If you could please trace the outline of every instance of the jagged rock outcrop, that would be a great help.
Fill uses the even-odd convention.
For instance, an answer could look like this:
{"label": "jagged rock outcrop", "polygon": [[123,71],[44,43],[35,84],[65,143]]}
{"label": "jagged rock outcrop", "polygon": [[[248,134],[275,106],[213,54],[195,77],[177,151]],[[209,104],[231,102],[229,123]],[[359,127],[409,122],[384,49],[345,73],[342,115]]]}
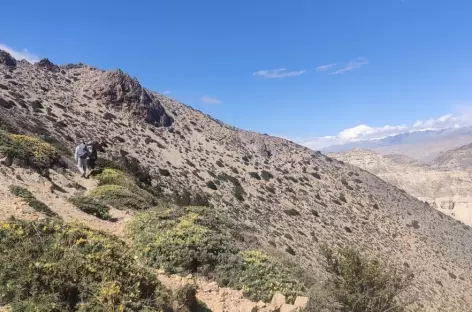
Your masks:
{"label": "jagged rock outcrop", "polygon": [[60,70],[59,66],[56,65],[50,61],[46,58],[43,59],[42,59],[37,63],[35,64],[39,67],[44,68],[51,71],[56,72],[60,71]]}
{"label": "jagged rock outcrop", "polygon": [[0,50],[0,64],[3,64],[10,67],[15,67],[17,63],[15,59],[7,52],[3,50]]}
{"label": "jagged rock outcrop", "polygon": [[95,98],[102,100],[114,108],[126,111],[135,116],[141,118],[146,122],[157,127],[167,127],[172,125],[173,120],[166,112],[164,108],[156,98],[155,100],[148,91],[142,87],[136,78],[132,78],[120,70],[107,72],[103,79],[99,82],[93,91]]}
{"label": "jagged rock outcrop", "polygon": [[70,63],[70,64],[61,65],[60,68],[68,69],[79,68],[87,67],[87,65],[82,63],[73,63],[75,64]]}

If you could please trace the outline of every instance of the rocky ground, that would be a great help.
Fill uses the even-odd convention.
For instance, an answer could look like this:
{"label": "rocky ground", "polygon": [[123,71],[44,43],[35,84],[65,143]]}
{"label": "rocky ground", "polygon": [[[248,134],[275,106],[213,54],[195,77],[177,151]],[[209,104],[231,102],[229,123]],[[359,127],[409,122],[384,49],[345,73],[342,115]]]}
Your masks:
{"label": "rocky ground", "polygon": [[[355,246],[365,252],[402,265],[413,274],[413,285],[407,296],[427,311],[469,311],[472,303],[472,252],[469,247],[472,240],[472,229],[423,203],[403,191],[366,171],[315,152],[283,139],[240,130],[225,124],[174,100],[143,88],[137,80],[120,71],[105,71],[82,64],[58,66],[46,60],[33,65],[23,61],[17,62],[3,55],[0,59],[0,117],[27,132],[60,139],[70,151],[81,138],[97,140],[103,148],[100,157],[121,156],[147,167],[164,193],[187,190],[194,194],[207,194],[214,206],[227,213],[241,225],[242,233],[248,243],[271,248],[300,263],[319,276],[323,276],[319,256],[319,249],[322,244]],[[125,222],[132,214],[116,210],[117,222],[99,221],[73,210],[56,191],[51,192],[48,183],[41,178],[19,169],[1,168],[0,205],[3,217],[13,214],[27,218],[40,218],[5,190],[6,185],[13,183],[28,184],[34,194],[67,220],[79,220],[119,235]],[[89,182],[65,176],[87,188]],[[74,192],[73,188],[64,187],[67,192]]]}

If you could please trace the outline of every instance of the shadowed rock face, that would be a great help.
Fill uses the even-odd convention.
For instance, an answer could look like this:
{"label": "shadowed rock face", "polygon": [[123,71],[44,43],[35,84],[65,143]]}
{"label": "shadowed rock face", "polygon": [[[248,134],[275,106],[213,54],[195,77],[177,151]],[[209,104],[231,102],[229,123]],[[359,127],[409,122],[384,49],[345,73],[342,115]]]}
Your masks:
{"label": "shadowed rock face", "polygon": [[125,110],[129,111],[134,116],[144,119],[145,122],[158,127],[167,127],[172,125],[173,120],[166,112],[164,108],[157,99],[154,99],[140,84],[136,78],[132,78],[120,70],[116,70],[107,73],[98,83],[93,91],[96,98],[104,101],[116,109]]}
{"label": "shadowed rock face", "polygon": [[50,61],[46,58],[41,60],[36,64],[38,66],[54,72],[58,72],[60,70],[59,66],[56,65]]}
{"label": "shadowed rock face", "polygon": [[0,64],[3,64],[10,67],[15,67],[16,65],[16,60],[7,52],[3,50],[0,50]]}

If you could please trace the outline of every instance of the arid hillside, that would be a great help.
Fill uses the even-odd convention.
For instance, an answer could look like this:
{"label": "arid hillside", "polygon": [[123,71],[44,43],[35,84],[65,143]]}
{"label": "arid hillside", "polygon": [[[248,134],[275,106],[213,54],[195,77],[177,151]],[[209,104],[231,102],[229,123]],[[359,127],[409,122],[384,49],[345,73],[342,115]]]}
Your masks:
{"label": "arid hillside", "polygon": [[[354,150],[349,152],[330,154],[332,157],[359,167],[370,172],[403,190],[422,201],[426,201],[434,208],[468,225],[472,225],[472,197],[470,191],[470,186],[472,182],[472,171],[463,166],[462,168],[447,168],[448,165],[457,164],[455,160],[461,156],[451,151],[440,157],[444,162],[443,168],[439,164],[440,160],[437,160],[437,165],[425,165],[414,161],[405,156],[393,154],[384,156],[369,150]],[[463,152],[464,148],[458,149],[458,151]]]}
{"label": "arid hillside", "polygon": [[[119,70],[105,71],[82,64],[58,66],[45,59],[35,64],[14,60],[4,52],[0,57],[0,116],[2,121],[27,133],[38,135],[67,147],[71,151],[80,139],[93,139],[100,143],[102,159],[119,159],[148,169],[150,175],[143,174],[143,179],[151,179],[155,189],[164,195],[187,194],[193,199],[208,197],[213,206],[240,225],[240,234],[247,244],[274,249],[320,276],[324,274],[320,262],[320,248],[324,243],[334,246],[354,246],[364,252],[401,265],[411,271],[412,287],[406,296],[428,311],[469,311],[472,304],[472,248],[472,229],[424,203],[389,183],[364,170],[313,151],[283,139],[237,129],[165,96],[143,88],[138,80]],[[121,215],[123,211],[115,212],[119,222],[89,221],[56,204],[62,195],[49,187],[49,180],[33,175],[24,178],[5,168],[0,185],[1,218],[25,216],[25,207],[9,195],[7,182],[22,184],[22,180],[37,179],[33,192],[53,210],[67,220],[79,220],[120,235],[121,225],[133,215]]]}
{"label": "arid hillside", "polygon": [[433,167],[442,170],[463,170],[472,171],[472,143],[460,147],[443,152],[436,157],[432,164]]}

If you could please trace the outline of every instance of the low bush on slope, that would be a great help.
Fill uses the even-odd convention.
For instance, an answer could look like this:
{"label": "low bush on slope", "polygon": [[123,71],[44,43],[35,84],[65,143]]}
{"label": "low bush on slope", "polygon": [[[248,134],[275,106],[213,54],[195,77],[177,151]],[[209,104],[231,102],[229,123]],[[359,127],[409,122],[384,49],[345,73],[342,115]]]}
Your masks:
{"label": "low bush on slope", "polygon": [[90,214],[100,219],[105,220],[113,220],[109,213],[110,208],[106,205],[99,201],[89,197],[85,196],[74,196],[69,199],[70,202],[82,211],[88,214]]}
{"label": "low bush on slope", "polygon": [[6,156],[10,158],[18,161],[21,166],[29,167],[43,174],[46,174],[48,169],[57,166],[63,166],[63,163],[57,150],[50,144],[36,137],[16,134],[10,134],[0,130],[0,155]]}
{"label": "low bush on slope", "polygon": [[281,292],[293,301],[296,295],[302,293],[303,287],[293,276],[289,270],[285,270],[277,261],[261,251],[244,251],[237,247],[237,242],[232,238],[230,224],[210,207],[169,207],[164,209],[147,211],[135,218],[127,227],[127,234],[131,239],[133,247],[146,264],[157,268],[161,268],[170,273],[179,273],[184,274],[197,272],[216,279],[220,284],[243,290],[245,295],[255,300],[270,300],[275,292]]}
{"label": "low bush on slope", "polygon": [[91,191],[90,194],[91,197],[99,200],[118,209],[132,209],[139,210],[151,208],[153,205],[138,195],[126,188],[118,185],[102,185],[104,186],[99,186]]}
{"label": "low bush on slope", "polygon": [[312,296],[308,305],[307,311],[319,311],[337,306],[339,311],[360,312],[402,312],[407,311],[407,305],[402,302],[399,297],[407,288],[409,284],[409,280],[404,271],[394,266],[387,266],[379,262],[377,259],[363,255],[354,249],[350,248],[341,248],[336,250],[323,246],[322,251],[325,261],[325,270],[330,273],[330,277],[324,287],[324,295],[320,296],[320,290]]}
{"label": "low bush on slope", "polygon": [[137,195],[138,195],[150,203],[154,203],[156,199],[155,199],[153,195],[141,188],[137,185],[135,179],[123,172],[117,169],[105,168],[101,173],[96,176],[96,178],[99,182],[99,186],[108,185],[118,185],[126,188]]}
{"label": "low bush on slope", "polygon": [[169,294],[149,271],[138,265],[124,243],[113,237],[91,230],[80,225],[66,225],[57,221],[47,220],[31,222],[13,220],[0,223],[0,283],[0,304],[10,304],[14,311],[161,311],[169,306]]}
{"label": "low bush on slope", "polygon": [[228,262],[222,263],[217,267],[216,278],[223,285],[242,290],[251,300],[262,300],[269,303],[276,291],[280,292],[285,295],[288,302],[293,302],[297,296],[303,295],[305,288],[302,282],[295,277],[290,267],[284,265],[267,254],[258,250],[242,251],[233,257]]}
{"label": "low bush on slope", "polygon": [[138,253],[142,256],[146,263],[154,267],[162,268],[171,273],[179,273],[186,274],[201,271],[210,272],[214,270],[217,264],[236,252],[231,243],[231,236],[223,229],[223,224],[212,215],[213,211],[205,207],[192,207],[178,208],[170,207],[168,208],[151,210],[141,214],[128,224],[127,231]]}
{"label": "low bush on slope", "polygon": [[132,209],[141,210],[150,208],[156,204],[156,199],[153,195],[136,185],[134,179],[123,172],[116,169],[107,168],[95,177],[99,181],[99,186],[91,191],[89,195],[92,198],[101,201],[118,209]]}
{"label": "low bush on slope", "polygon": [[9,185],[9,189],[12,194],[25,200],[31,208],[50,217],[58,217],[57,213],[56,213],[50,209],[47,205],[40,201],[36,199],[32,193],[27,189],[26,188],[14,185]]}

